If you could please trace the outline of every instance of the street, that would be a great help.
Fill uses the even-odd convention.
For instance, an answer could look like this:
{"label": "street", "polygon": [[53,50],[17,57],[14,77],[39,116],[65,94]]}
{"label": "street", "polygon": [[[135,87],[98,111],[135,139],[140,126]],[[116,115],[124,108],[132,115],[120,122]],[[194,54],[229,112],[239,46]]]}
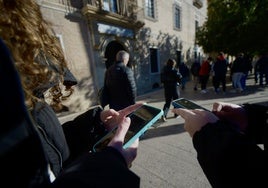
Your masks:
{"label": "street", "polygon": [[[138,155],[131,168],[131,170],[141,177],[141,188],[209,188],[211,187],[198,163],[196,156],[196,152],[193,147],[191,137],[184,131],[183,124],[184,122],[182,118],[173,118],[173,113],[168,114],[167,122],[158,122],[145,133],[139,142]],[[230,102],[238,104],[247,103],[262,103],[268,101],[268,88],[261,88],[255,84],[252,74],[247,81],[247,89],[242,93],[233,93],[229,91],[232,89],[229,82],[227,86],[227,92],[216,94],[210,84],[208,88],[209,92],[201,95],[200,90],[194,92],[192,82],[188,82],[184,91],[180,91],[180,96],[192,100],[198,104],[210,110],[214,101],[219,101]],[[163,89],[157,89],[156,91],[138,97],[138,101],[144,101],[151,105],[160,108],[162,108],[164,104],[164,93]],[[74,118],[71,116],[60,118],[61,122],[67,121],[69,119]]]}
{"label": "street", "polygon": [[[136,158],[131,169],[141,177],[141,188],[192,188],[207,188],[211,187],[197,161],[196,157],[196,153],[193,147],[191,137],[184,131],[183,124],[184,122],[182,118],[173,119],[173,114],[169,113],[168,121],[164,123],[158,123],[157,127],[149,129],[140,141],[137,160]],[[208,109],[212,109],[212,104],[216,101],[221,101],[239,104],[246,103],[256,103],[268,101],[268,88],[261,88],[255,84],[254,80],[251,75],[247,81],[248,88],[244,93],[230,93],[231,85],[229,82],[226,94],[221,93],[215,94],[211,86],[208,88],[209,92],[201,95],[200,90],[194,92],[192,83],[188,83],[185,91],[180,91],[181,97],[189,99]],[[162,108],[164,104],[164,92],[162,89],[140,98],[140,100],[144,100],[157,107]]]}

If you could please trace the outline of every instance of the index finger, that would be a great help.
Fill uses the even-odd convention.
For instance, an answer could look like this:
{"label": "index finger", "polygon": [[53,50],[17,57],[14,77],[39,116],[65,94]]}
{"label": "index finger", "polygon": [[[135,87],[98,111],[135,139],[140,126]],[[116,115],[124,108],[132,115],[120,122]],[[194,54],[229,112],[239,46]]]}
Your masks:
{"label": "index finger", "polygon": [[176,108],[172,110],[174,112],[179,115],[184,119],[187,119],[193,117],[191,116],[196,114],[191,110],[190,110],[183,108]]}
{"label": "index finger", "polygon": [[144,104],[146,103],[143,102],[141,103],[137,103],[129,106],[119,111],[119,112],[122,116],[126,116],[134,111],[140,107]]}

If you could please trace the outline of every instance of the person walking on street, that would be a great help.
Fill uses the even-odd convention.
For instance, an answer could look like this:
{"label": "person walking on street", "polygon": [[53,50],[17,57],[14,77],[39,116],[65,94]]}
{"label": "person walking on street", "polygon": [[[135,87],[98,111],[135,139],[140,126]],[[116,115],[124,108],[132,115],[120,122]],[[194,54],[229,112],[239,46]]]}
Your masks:
{"label": "person walking on street", "polygon": [[[164,114],[162,118],[163,121],[166,121],[167,116],[172,100],[178,99],[179,98],[179,94],[178,87],[181,81],[182,76],[176,68],[175,69],[176,61],[173,59],[168,59],[165,66],[164,66],[162,71],[161,74],[161,81],[164,85],[164,91],[165,99],[165,103],[163,108]],[[176,113],[175,115],[174,113],[174,117],[177,117]]]}
{"label": "person walking on street", "polygon": [[221,51],[218,55],[216,60],[213,66],[214,78],[213,76],[214,89],[216,93],[219,93],[219,89],[220,83],[222,86],[222,90],[224,94],[226,91],[226,78],[228,63],[229,62],[225,59],[223,51],[222,53]]}
{"label": "person walking on street", "polygon": [[184,90],[187,82],[190,80],[190,71],[187,65],[183,62],[181,62],[181,64],[179,66],[179,71],[182,76],[181,83],[181,89]]}
{"label": "person walking on street", "polygon": [[[257,68],[259,72],[259,84],[261,87],[268,86],[268,53],[264,53],[266,52],[262,53],[260,57],[257,61],[255,67],[257,67]],[[265,82],[264,80],[265,77]]]}
{"label": "person walking on street", "polygon": [[208,57],[207,60],[203,61],[203,63],[201,65],[200,72],[199,70],[199,75],[201,87],[201,93],[207,93],[207,84],[209,79],[211,68],[210,62],[212,61],[212,57]]}
{"label": "person walking on street", "polygon": [[201,65],[200,67],[200,62],[197,60],[195,60],[193,64],[191,66],[191,72],[193,76],[194,88],[195,91],[197,91],[197,87],[199,83],[200,79],[199,81],[199,72]]}
{"label": "person walking on street", "polygon": [[137,91],[136,84],[134,76],[134,73],[131,68],[127,66],[127,65],[129,61],[129,53],[123,50],[120,50],[116,55],[116,62],[112,66],[108,68],[105,74],[105,79],[104,83],[106,88],[107,88],[107,93],[109,100],[109,106],[111,109],[120,110],[130,105],[131,105],[135,104],[137,95],[136,93]]}
{"label": "person walking on street", "polygon": [[233,91],[238,92],[243,92],[244,88],[243,90],[242,81],[242,77],[245,76],[244,72],[246,72],[246,64],[243,53],[239,53],[237,57],[232,64],[231,69],[232,80],[233,86],[235,90]]}

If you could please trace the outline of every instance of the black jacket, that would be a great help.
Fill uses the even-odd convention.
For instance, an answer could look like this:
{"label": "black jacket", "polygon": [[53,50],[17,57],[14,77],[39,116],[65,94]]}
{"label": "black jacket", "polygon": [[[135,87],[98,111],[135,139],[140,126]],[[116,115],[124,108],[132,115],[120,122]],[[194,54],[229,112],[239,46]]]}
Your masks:
{"label": "black jacket", "polygon": [[136,100],[137,92],[136,84],[133,71],[128,67],[123,64],[123,62],[117,62],[111,66],[106,72],[105,77],[105,85],[107,88],[107,93],[109,96],[109,104],[110,108],[112,108],[116,110],[120,110],[130,105],[135,104]]}
{"label": "black jacket", "polygon": [[215,74],[216,77],[225,77],[227,72],[228,63],[227,60],[221,57],[218,57],[215,62],[213,66],[213,70]]}
{"label": "black jacket", "polygon": [[[72,121],[68,122],[61,126],[57,120],[48,118],[56,115],[49,110],[51,109],[45,106],[32,113],[32,118],[25,105],[23,92],[19,76],[14,66],[11,55],[2,41],[0,39],[0,55],[1,59],[0,68],[0,83],[6,90],[0,93],[0,102],[1,106],[0,111],[2,123],[0,127],[0,172],[1,180],[0,187],[28,187],[32,188],[63,187],[139,187],[139,177],[129,170],[127,165],[122,155],[114,148],[108,147],[103,151],[95,153],[89,153],[90,148],[95,140],[104,132],[103,128],[100,123],[99,114],[102,108],[94,108],[89,110]],[[51,171],[56,175],[55,181],[52,180]]]}
{"label": "black jacket", "polygon": [[161,73],[161,78],[160,78],[162,83],[164,84],[164,87],[172,87],[177,88],[177,85],[181,83],[181,80],[182,76],[178,70],[170,66],[168,66],[166,65],[163,69]]}
{"label": "black jacket", "polygon": [[[268,141],[268,128],[267,124],[268,114],[268,107],[257,104],[246,104],[244,107],[247,113],[249,120],[249,125],[247,131],[244,133],[239,132],[234,125],[232,125],[226,122],[219,121],[216,123],[206,125],[199,131],[194,134],[193,141],[194,146],[197,152],[198,160],[212,187],[220,188],[247,187],[268,187],[267,179],[268,161],[267,151]],[[263,144],[265,149],[261,149],[258,144]]]}

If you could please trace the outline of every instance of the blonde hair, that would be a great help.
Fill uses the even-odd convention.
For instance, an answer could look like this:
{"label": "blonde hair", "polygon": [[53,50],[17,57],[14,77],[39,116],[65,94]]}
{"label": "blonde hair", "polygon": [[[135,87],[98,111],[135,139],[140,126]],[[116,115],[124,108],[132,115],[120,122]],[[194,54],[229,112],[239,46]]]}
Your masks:
{"label": "blonde hair", "polygon": [[[34,103],[40,99],[34,95],[35,89],[50,82],[57,76],[60,82],[63,82],[62,76],[67,65],[65,58],[58,40],[54,33],[50,24],[44,20],[39,7],[35,0],[0,0],[0,36],[11,51],[14,59],[15,65],[20,75],[25,95],[26,103],[29,107],[33,107]],[[58,97],[60,96],[56,93],[54,97]],[[40,59],[45,62],[41,63],[40,64]],[[47,63],[47,59],[49,60],[49,64]]]}

